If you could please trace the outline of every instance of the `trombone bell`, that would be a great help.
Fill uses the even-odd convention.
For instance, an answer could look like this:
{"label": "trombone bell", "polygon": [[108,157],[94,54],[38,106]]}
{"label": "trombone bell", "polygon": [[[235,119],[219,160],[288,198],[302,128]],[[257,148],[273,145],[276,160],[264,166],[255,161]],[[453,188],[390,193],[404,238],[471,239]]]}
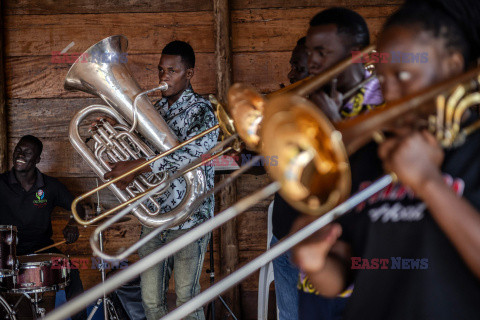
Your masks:
{"label": "trombone bell", "polygon": [[282,186],[280,193],[298,210],[316,215],[322,214],[347,198],[351,188],[351,176],[347,153],[343,145],[340,132],[335,129],[327,118],[320,112],[316,106],[303,97],[289,94],[282,96],[277,96],[268,101],[265,106],[265,116],[261,131],[261,140],[264,141],[262,153],[270,159],[277,157],[278,166],[269,165],[265,167],[275,181],[279,181]]}

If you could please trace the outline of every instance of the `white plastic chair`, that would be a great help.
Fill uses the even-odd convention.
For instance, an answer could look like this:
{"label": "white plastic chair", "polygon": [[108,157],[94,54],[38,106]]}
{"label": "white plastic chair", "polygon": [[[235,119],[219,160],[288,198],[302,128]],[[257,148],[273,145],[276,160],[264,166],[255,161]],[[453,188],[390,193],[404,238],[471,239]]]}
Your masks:
{"label": "white plastic chair", "polygon": [[[269,262],[260,269],[258,289],[258,312],[257,312],[259,320],[267,320],[268,314],[268,309],[269,289],[270,285],[274,280],[273,262]],[[272,220],[273,204],[273,200],[268,207],[268,213],[267,236],[267,250],[270,249],[270,243],[273,235],[272,230]],[[277,311],[277,320],[278,318],[278,309]]]}

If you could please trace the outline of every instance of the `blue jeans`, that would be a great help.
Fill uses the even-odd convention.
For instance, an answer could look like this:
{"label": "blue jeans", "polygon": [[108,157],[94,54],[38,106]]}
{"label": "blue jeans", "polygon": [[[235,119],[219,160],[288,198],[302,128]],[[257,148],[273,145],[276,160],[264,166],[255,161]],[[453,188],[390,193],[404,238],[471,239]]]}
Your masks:
{"label": "blue jeans", "polygon": [[339,320],[343,319],[344,310],[348,301],[348,298],[339,297],[333,298],[328,298],[318,295],[311,293],[307,293],[299,290],[299,319],[304,320]]}
{"label": "blue jeans", "polygon": [[[190,300],[195,296],[200,293],[201,288],[199,283],[205,254],[210,235],[207,235],[187,246],[170,257],[151,268],[141,274],[141,281],[142,301],[147,320],[157,320],[168,313],[167,304],[167,298],[168,284],[173,270],[174,270],[175,290],[177,298],[176,303],[177,307]],[[189,231],[190,230],[166,230],[139,249],[139,256],[142,258]],[[205,320],[203,308],[201,307],[184,319],[190,319]],[[145,236],[154,229],[143,227],[141,238]]]}
{"label": "blue jeans", "polygon": [[[299,270],[291,261],[291,252],[288,251],[274,260],[273,259],[274,277],[276,299],[280,320],[298,320],[298,292],[297,287]],[[271,242],[271,246],[280,241],[273,235]]]}

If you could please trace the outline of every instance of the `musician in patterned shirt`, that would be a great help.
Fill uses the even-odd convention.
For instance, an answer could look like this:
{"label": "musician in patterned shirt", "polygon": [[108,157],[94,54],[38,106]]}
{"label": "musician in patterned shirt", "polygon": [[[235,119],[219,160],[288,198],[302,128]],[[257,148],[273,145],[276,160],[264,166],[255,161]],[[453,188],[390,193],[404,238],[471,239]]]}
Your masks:
{"label": "musician in patterned shirt", "polygon": [[[210,102],[194,92],[191,86],[190,81],[194,74],[195,57],[194,52],[190,45],[181,41],[173,41],[163,49],[161,58],[158,66],[160,82],[165,81],[169,87],[163,94],[163,98],[156,103],[155,107],[180,141],[184,141],[216,125],[217,121]],[[143,306],[148,320],[160,318],[168,312],[166,300],[169,280],[174,268],[175,290],[177,297],[177,307],[192,298],[200,292],[200,286],[199,281],[205,254],[210,235],[207,235],[184,248],[165,260],[141,274],[141,282]],[[218,138],[218,129],[169,155],[154,162],[142,172],[166,172],[172,173],[183,167],[199,157],[215,146]],[[213,195],[204,201],[200,207],[192,214],[191,219],[176,227],[164,231],[140,249],[138,254],[142,258],[184,234],[191,228],[213,216],[214,208],[214,199]],[[161,206],[161,212],[167,212],[173,210],[181,201],[187,192],[184,178],[179,178],[172,183],[167,191],[162,195],[158,201]],[[149,159],[140,159],[131,161],[119,162],[111,166],[113,170],[106,174],[104,178],[115,178],[130,169],[143,163]],[[202,166],[206,179],[207,189],[212,189],[214,182],[214,166]],[[203,309],[199,308],[185,319],[205,319]],[[130,176],[116,184],[123,189],[133,180],[134,176]],[[142,226],[142,238],[154,229]]]}

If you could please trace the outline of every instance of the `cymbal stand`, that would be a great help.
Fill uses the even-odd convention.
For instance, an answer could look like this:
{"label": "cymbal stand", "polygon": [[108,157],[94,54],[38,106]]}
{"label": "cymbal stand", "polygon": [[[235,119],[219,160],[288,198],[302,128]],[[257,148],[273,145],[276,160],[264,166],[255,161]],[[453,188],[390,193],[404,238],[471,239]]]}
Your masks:
{"label": "cymbal stand", "polygon": [[[210,286],[212,286],[215,282],[214,258],[213,237],[213,230],[210,235],[209,247],[210,259],[210,264],[209,269],[205,270],[210,276]],[[207,308],[207,312],[206,319],[216,320],[215,319],[215,300],[212,300],[208,306]],[[235,320],[238,320],[233,312],[229,307],[223,298],[219,295],[217,297],[223,305],[228,312],[231,317]]]}
{"label": "cymbal stand", "polygon": [[[104,293],[103,298],[99,298],[96,303],[89,315],[87,320],[91,320],[101,304],[103,303],[104,319],[107,320],[119,320],[118,316],[109,297]],[[105,264],[103,258],[100,257],[100,263],[98,267],[101,272],[102,282],[103,284],[105,281]],[[96,206],[97,215],[101,214],[100,200],[99,196],[99,192],[97,190],[97,208]],[[102,232],[99,232],[99,247],[101,252],[103,252],[103,236]],[[98,188],[98,179],[96,179],[97,186]]]}

